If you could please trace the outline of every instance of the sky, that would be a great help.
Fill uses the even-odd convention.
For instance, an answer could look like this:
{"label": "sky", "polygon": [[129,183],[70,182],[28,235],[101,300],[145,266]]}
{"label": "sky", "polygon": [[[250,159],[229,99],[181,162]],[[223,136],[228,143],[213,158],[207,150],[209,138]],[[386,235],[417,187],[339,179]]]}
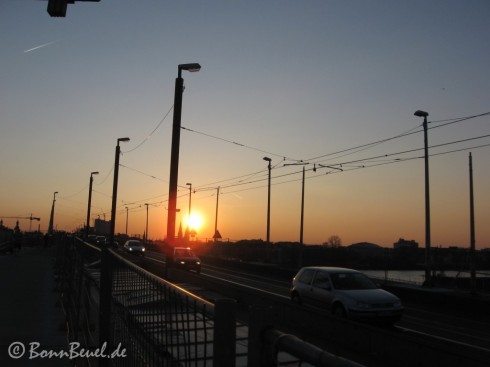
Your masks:
{"label": "sky", "polygon": [[[487,35],[490,4],[487,0],[336,1],[322,0],[231,1],[219,0],[106,0],[69,4],[66,18],[49,18],[46,0],[3,0],[0,4],[0,146],[1,166],[0,219],[11,228],[17,219],[22,229],[47,230],[55,191],[54,227],[59,230],[72,231],[85,225],[90,175],[94,171],[91,218],[110,219],[116,140],[128,136],[131,140],[121,145],[115,231],[131,235],[144,235],[148,208],[148,238],[161,240],[166,233],[171,140],[175,81],[178,64],[199,63],[202,67],[198,73],[183,72],[184,83],[177,208],[177,223],[186,223],[189,206],[189,182],[192,186],[191,210],[203,223],[196,231],[199,240],[213,237],[217,207],[217,227],[224,239],[266,239],[268,176],[267,157],[271,158],[270,241],[300,241],[302,170],[304,166],[304,243],[323,244],[332,234],[340,237],[344,245],[365,241],[389,247],[401,237],[425,244],[424,139],[421,118],[413,115],[417,109],[429,112],[428,127],[432,246],[470,246],[469,155],[473,154],[476,248],[490,248],[490,114],[490,43]],[[22,219],[31,216],[42,218],[39,222]]]}

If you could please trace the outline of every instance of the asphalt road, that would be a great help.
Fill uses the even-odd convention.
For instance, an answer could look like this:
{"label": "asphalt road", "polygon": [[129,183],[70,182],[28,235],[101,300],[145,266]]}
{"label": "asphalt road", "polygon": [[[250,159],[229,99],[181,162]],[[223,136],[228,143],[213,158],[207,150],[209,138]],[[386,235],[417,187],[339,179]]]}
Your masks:
{"label": "asphalt road", "polygon": [[[463,310],[458,310],[443,304],[437,306],[432,306],[422,302],[406,301],[402,298],[406,310],[403,317],[392,330],[401,335],[408,333],[420,338],[431,337],[453,341],[462,345],[475,346],[490,353],[490,323],[487,315],[470,312],[471,306]],[[221,297],[227,297],[219,287],[215,289],[204,289],[199,286],[199,277],[210,278],[219,281],[231,283],[237,287],[249,287],[274,295],[285,302],[289,301],[290,280],[226,268],[207,265],[204,264],[200,275],[194,274],[189,278],[187,273],[176,270],[172,270],[170,274],[170,280],[183,286],[192,288],[191,291],[204,298],[212,300]],[[137,257],[130,255],[124,255],[140,266],[160,276],[164,276],[164,258],[162,254],[149,252],[146,257]],[[334,353],[343,352],[338,345],[333,345],[327,340],[313,340],[309,342]],[[304,339],[309,333],[299,327],[295,329],[289,325],[285,331]],[[242,300],[240,306],[242,317],[246,319],[248,306]],[[313,307],[310,312],[316,312]]]}

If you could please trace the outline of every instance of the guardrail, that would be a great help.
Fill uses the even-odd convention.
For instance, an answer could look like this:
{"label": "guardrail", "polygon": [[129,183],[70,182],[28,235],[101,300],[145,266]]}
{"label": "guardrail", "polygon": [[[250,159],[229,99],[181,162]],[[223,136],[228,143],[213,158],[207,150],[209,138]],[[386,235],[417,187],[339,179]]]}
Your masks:
{"label": "guardrail", "polygon": [[[214,366],[219,367],[248,366],[253,367],[286,365],[291,366],[333,366],[356,367],[360,365],[323,351],[291,335],[280,333],[270,325],[272,319],[267,312],[252,310],[248,326],[236,320],[236,301],[231,299],[220,299],[213,304],[137,266],[112,250],[107,250],[111,289],[108,294],[101,294],[101,249],[73,237],[67,237],[59,246],[55,265],[61,299],[67,318],[70,341],[80,343],[81,348],[93,354],[91,358],[79,358],[75,361],[78,366],[106,365],[119,366]],[[108,300],[111,312],[103,314],[109,321],[100,322],[101,305]],[[108,357],[115,353],[115,358],[98,358],[102,347]],[[109,325],[110,331],[103,333],[104,325]],[[107,336],[107,340],[101,340],[101,335]]]}

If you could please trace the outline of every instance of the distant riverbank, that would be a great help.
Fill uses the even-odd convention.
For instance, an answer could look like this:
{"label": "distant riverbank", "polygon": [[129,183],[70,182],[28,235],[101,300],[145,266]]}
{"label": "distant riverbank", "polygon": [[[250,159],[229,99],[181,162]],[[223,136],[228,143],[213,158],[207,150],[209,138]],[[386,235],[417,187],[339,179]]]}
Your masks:
{"label": "distant riverbank", "polygon": [[[363,270],[363,272],[370,277],[381,280],[399,281],[400,282],[418,285],[422,285],[425,279],[425,271],[423,270]],[[466,271],[460,271],[449,270],[447,271],[436,271],[435,274],[436,278],[466,279],[470,278],[470,272]],[[481,278],[490,279],[490,271],[488,270],[476,271],[476,277]]]}

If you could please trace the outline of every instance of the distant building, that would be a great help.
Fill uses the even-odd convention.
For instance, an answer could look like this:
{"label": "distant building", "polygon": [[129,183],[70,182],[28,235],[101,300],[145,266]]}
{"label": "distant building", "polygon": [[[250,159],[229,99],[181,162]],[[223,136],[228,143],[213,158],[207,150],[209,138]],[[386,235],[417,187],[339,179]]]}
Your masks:
{"label": "distant building", "polygon": [[418,249],[419,244],[416,241],[412,240],[406,240],[402,238],[401,237],[398,241],[393,244],[394,249]]}
{"label": "distant building", "polygon": [[100,235],[104,235],[109,236],[110,234],[110,221],[107,221],[99,219],[95,219],[95,234]]}

